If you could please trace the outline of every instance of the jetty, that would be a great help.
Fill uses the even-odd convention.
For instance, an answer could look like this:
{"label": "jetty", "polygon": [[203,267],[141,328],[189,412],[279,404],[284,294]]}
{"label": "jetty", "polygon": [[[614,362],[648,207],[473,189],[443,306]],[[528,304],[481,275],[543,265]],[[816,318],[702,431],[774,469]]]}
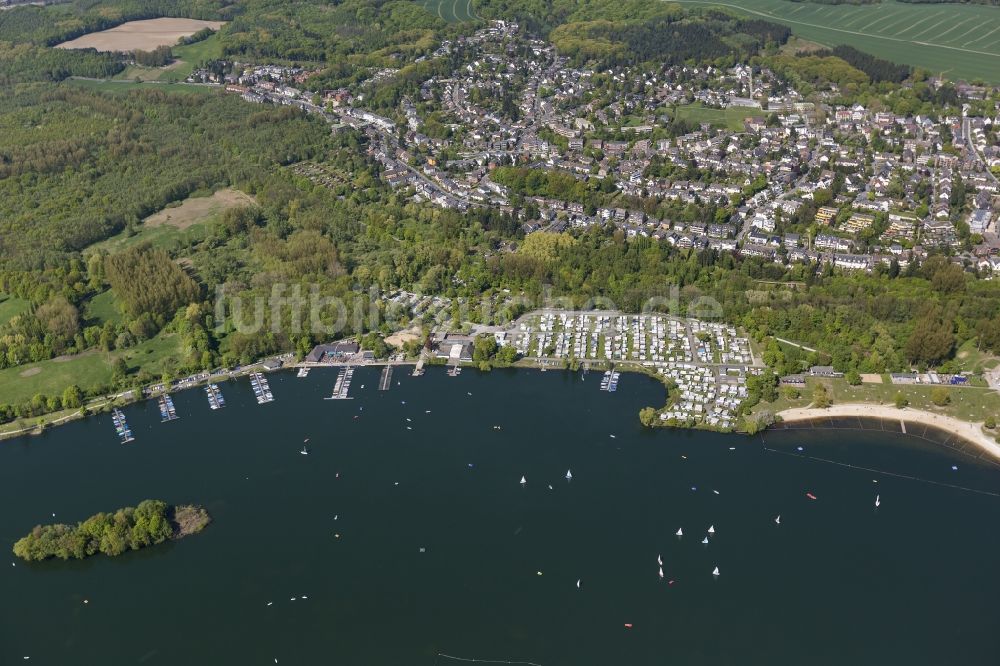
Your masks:
{"label": "jetty", "polygon": [[175,420],[179,418],[176,411],[172,398],[167,394],[163,394],[158,400],[158,404],[161,416],[161,422],[165,422]]}
{"label": "jetty", "polygon": [[453,377],[458,377],[461,373],[461,366],[456,364],[447,370],[447,375]]}
{"label": "jetty", "polygon": [[327,400],[344,399],[349,399],[348,393],[354,370],[354,366],[347,366],[339,373],[332,393],[330,397],[326,398]]}
{"label": "jetty", "polygon": [[296,378],[304,378],[308,376],[311,367],[300,367],[297,373]]}
{"label": "jetty", "polygon": [[381,375],[378,390],[383,391],[390,390],[393,368],[391,365],[386,365],[383,369]]}
{"label": "jetty", "polygon": [[205,390],[211,410],[216,410],[225,407],[225,401],[221,391],[217,384],[211,383],[205,387]]}
{"label": "jetty", "polygon": [[620,376],[620,372],[610,370],[605,372],[601,380],[600,387],[600,391],[615,392],[617,389]]}
{"label": "jetty", "polygon": [[119,408],[113,408],[112,416],[116,431],[120,438],[122,444],[125,444],[134,441],[134,437],[130,428],[127,423],[123,413]]}
{"label": "jetty", "polygon": [[250,374],[250,378],[251,386],[254,392],[258,404],[265,404],[274,401],[274,398],[269,387],[267,379],[262,373],[255,372]]}

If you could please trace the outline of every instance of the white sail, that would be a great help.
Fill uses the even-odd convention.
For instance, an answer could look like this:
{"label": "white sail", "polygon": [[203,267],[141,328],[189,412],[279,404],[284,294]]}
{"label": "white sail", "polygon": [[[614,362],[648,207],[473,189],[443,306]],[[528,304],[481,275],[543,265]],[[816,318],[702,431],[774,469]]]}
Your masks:
{"label": "white sail", "polygon": [[661,565],[663,564],[661,555],[658,554],[657,561],[659,566],[663,566]]}
{"label": "white sail", "polygon": [[525,485],[526,484],[526,480],[525,476],[522,476],[520,482],[521,485]]}
{"label": "white sail", "polygon": [[679,537],[683,535],[682,528],[679,528],[676,533],[676,537],[677,535]]}
{"label": "white sail", "polygon": [[875,506],[876,508],[880,506],[880,496],[878,495],[877,494],[875,502]]}
{"label": "white sail", "polygon": [[576,583],[576,586],[579,590],[581,586],[581,579],[578,579]]}
{"label": "white sail", "polygon": [[710,526],[707,531],[710,535],[715,533],[715,531],[714,526]]}
{"label": "white sail", "polygon": [[703,538],[702,544],[708,544],[709,542],[709,540],[707,536]]}
{"label": "white sail", "polygon": [[662,579],[664,578],[664,574],[662,568],[663,567],[660,567],[658,573],[659,578]]}
{"label": "white sail", "polygon": [[718,576],[720,575],[719,568],[716,566],[713,571],[713,576]]}
{"label": "white sail", "polygon": [[775,519],[775,523],[780,525],[781,515],[780,517],[780,513]]}
{"label": "white sail", "polygon": [[571,470],[567,470],[565,477],[567,480],[571,480],[573,478],[572,475]]}

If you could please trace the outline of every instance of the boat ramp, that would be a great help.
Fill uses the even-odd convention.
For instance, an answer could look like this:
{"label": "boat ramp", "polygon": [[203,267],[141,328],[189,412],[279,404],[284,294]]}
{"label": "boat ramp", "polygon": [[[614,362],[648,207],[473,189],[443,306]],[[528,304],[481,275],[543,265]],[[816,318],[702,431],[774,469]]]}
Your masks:
{"label": "boat ramp", "polygon": [[158,400],[158,404],[161,416],[161,422],[165,422],[175,420],[179,418],[176,411],[172,398],[167,394],[163,394]]}
{"label": "boat ramp", "polygon": [[264,404],[275,400],[271,391],[267,380],[262,373],[256,372],[250,374],[250,382],[258,404]]}
{"label": "boat ramp", "polygon": [[225,401],[220,388],[217,384],[211,383],[205,387],[205,390],[211,410],[216,410],[225,407]]}
{"label": "boat ramp", "polygon": [[112,414],[113,421],[117,432],[120,438],[122,444],[125,444],[134,441],[134,437],[130,428],[127,423],[123,413],[119,408],[114,408]]}
{"label": "boat ramp", "polygon": [[348,393],[353,375],[355,367],[349,366],[341,370],[338,376],[331,396],[325,399],[331,400],[340,399],[349,399]]}

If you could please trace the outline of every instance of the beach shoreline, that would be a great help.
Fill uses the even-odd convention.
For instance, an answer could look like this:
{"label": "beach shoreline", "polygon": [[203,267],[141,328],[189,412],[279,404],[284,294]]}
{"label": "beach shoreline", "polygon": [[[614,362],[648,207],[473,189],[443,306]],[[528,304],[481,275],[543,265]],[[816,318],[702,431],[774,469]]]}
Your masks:
{"label": "beach shoreline", "polygon": [[894,406],[862,403],[833,404],[826,408],[814,408],[810,407],[786,409],[775,414],[785,423],[824,418],[851,417],[860,417],[881,418],[925,425],[952,432],[973,444],[996,462],[1000,462],[1000,444],[984,432],[982,424],[964,421],[949,416],[907,407],[901,409]]}

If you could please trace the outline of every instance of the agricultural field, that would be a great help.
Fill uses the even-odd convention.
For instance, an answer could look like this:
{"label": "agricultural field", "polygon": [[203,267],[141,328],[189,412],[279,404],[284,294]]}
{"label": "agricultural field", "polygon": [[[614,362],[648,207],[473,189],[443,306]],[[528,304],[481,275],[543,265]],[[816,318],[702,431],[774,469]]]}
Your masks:
{"label": "agricultural field", "polygon": [[868,5],[832,5],[784,0],[673,0],[679,3],[719,6],[787,25],[802,39],[828,46],[847,44],[882,58],[924,68],[935,74],[943,74],[952,79],[980,80],[1000,84],[1000,7],[968,4],[911,4],[889,1]]}
{"label": "agricultural field", "polygon": [[474,10],[473,4],[473,0],[417,0],[417,2],[431,13],[448,22],[461,22],[479,19]]}
{"label": "agricultural field", "polygon": [[217,30],[225,23],[220,21],[205,21],[181,18],[159,18],[146,20],[131,21],[107,30],[86,34],[72,40],[58,44],[55,48],[70,49],[80,49],[93,48],[99,51],[129,51],[138,50],[151,51],[159,46],[172,46],[182,37],[191,35],[206,27]]}
{"label": "agricultural field", "polygon": [[198,64],[214,59],[220,58],[222,54],[222,47],[217,33],[204,40],[189,45],[172,47],[172,52],[175,58],[173,62],[163,67],[147,67],[135,65],[130,66],[113,78],[117,80],[132,81],[136,79],[143,81],[179,82],[188,77]]}

